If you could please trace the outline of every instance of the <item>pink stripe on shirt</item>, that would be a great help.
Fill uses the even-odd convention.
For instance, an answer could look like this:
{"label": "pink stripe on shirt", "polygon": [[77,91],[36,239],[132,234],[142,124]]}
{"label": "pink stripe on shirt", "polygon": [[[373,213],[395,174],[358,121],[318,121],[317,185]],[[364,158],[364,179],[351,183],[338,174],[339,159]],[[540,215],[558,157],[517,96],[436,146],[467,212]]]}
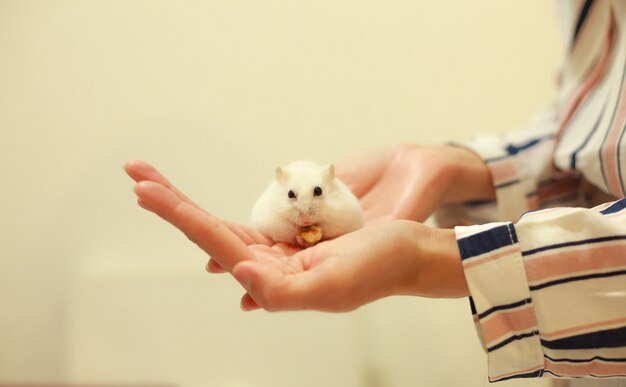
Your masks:
{"label": "pink stripe on shirt", "polygon": [[615,36],[615,24],[612,16],[610,24],[607,34],[608,34],[604,48],[598,61],[586,79],[580,85],[573,94],[559,124],[559,129],[556,138],[556,143],[558,144],[566,127],[567,127],[575,112],[585,98],[595,87],[603,77],[609,67],[611,55],[613,51]]}
{"label": "pink stripe on shirt", "polygon": [[537,323],[534,310],[532,304],[527,304],[517,309],[510,311],[496,312],[480,321],[484,334],[484,338],[488,346],[492,345],[496,341],[517,332],[522,332],[536,329]]}
{"label": "pink stripe on shirt", "polygon": [[579,376],[592,375],[601,376],[622,375],[626,375],[626,364],[606,363],[600,360],[596,360],[586,363],[579,364],[565,363],[556,363],[546,359],[545,362],[545,368],[559,375],[576,377]]}
{"label": "pink stripe on shirt", "polygon": [[588,245],[578,246],[574,246],[554,251],[540,257],[531,259],[526,259],[524,263],[528,280],[530,284],[540,282],[557,277],[565,277],[577,273],[595,270],[601,270],[626,266],[626,244],[622,242],[616,245],[613,241],[611,245],[602,245],[592,246]]}

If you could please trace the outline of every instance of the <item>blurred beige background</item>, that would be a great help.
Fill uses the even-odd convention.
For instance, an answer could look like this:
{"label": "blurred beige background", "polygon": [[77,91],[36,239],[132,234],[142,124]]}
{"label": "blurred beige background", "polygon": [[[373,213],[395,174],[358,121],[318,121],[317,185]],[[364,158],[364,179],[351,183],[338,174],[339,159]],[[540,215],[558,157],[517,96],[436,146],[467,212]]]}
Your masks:
{"label": "blurred beige background", "polygon": [[[252,203],[272,177],[275,166],[305,157],[328,163],[369,148],[406,141],[431,144],[511,128],[528,120],[533,110],[552,96],[562,49],[552,3],[543,1],[286,1],[0,1],[0,369],[0,383],[161,384],[184,386],[486,386],[486,358],[475,335],[467,300],[433,300],[402,297],[382,300],[348,314],[240,312],[238,304],[243,290],[227,276],[210,276],[203,271],[207,257],[170,226],[136,207],[131,182],[120,169],[125,160],[138,157],[154,163],[195,200],[218,215],[245,223]],[[501,385],[548,385],[547,381],[521,381]]]}

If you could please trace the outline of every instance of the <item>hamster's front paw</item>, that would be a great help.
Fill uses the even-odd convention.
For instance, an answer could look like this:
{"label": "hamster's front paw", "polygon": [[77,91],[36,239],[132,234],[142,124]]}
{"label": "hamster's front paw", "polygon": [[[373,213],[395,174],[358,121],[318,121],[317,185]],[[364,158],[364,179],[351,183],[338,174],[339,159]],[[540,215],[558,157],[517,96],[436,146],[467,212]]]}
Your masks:
{"label": "hamster's front paw", "polygon": [[313,246],[321,240],[323,236],[322,229],[317,226],[313,225],[311,226],[303,227],[300,231],[296,237],[296,241],[300,246],[305,248]]}

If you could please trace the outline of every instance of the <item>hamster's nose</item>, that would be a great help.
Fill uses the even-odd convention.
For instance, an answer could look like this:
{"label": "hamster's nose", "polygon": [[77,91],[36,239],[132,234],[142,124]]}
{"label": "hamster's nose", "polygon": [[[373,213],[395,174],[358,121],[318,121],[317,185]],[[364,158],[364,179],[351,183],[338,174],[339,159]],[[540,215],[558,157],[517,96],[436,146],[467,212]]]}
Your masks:
{"label": "hamster's nose", "polygon": [[309,226],[314,224],[316,222],[315,221],[309,214],[305,213],[300,213],[299,216],[299,222],[304,226]]}

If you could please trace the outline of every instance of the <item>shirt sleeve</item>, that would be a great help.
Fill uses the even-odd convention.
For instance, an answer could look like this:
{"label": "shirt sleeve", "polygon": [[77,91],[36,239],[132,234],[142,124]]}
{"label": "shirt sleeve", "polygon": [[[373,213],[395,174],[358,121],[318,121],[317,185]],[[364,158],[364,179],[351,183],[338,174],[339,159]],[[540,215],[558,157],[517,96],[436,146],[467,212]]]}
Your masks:
{"label": "shirt sleeve", "polygon": [[540,110],[534,119],[524,128],[499,135],[481,135],[456,144],[470,148],[484,160],[491,174],[496,194],[499,220],[515,221],[523,212],[559,205],[569,206],[582,205],[580,195],[584,193],[583,182],[588,183],[608,195],[618,198],[626,196],[626,170],[625,166],[626,143],[623,139],[626,121],[626,7],[623,1],[591,2],[587,13],[580,9],[570,9],[569,16],[579,13],[578,25],[586,24],[578,33],[574,33],[561,70],[558,95],[550,105]]}
{"label": "shirt sleeve", "polygon": [[[500,134],[488,134],[478,135],[466,140],[452,143],[452,145],[464,147],[476,153],[485,163],[489,170],[496,195],[497,220],[516,221],[522,213],[540,208],[550,201],[563,203],[563,199],[569,196],[574,199],[579,189],[580,178],[576,177],[559,178],[552,167],[552,159],[558,125],[556,101],[538,110],[534,118],[526,126]],[[565,203],[565,205],[572,205],[575,203]]]}
{"label": "shirt sleeve", "polygon": [[471,305],[480,339],[488,355],[489,367],[489,380],[493,382],[516,378],[539,377],[547,374],[557,377],[626,377],[626,198],[590,209],[578,208],[555,208],[527,213],[517,223],[503,222],[475,226],[459,227],[455,229],[464,269],[471,295]]}

